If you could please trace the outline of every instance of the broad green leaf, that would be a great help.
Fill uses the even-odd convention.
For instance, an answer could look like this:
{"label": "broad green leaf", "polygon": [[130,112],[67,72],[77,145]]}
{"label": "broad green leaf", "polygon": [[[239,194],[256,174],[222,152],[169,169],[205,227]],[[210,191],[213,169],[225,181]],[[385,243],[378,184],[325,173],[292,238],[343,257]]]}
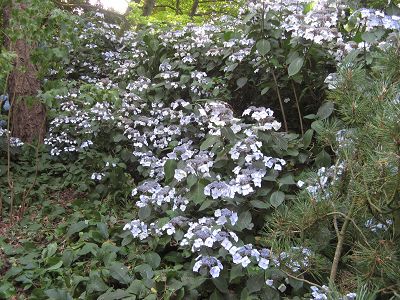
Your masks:
{"label": "broad green leaf", "polygon": [[202,204],[199,209],[199,211],[203,211],[204,210],[211,206],[211,205],[215,203],[215,201],[211,200],[205,200]]}
{"label": "broad green leaf", "polygon": [[174,177],[175,171],[175,170],[177,167],[177,161],[172,159],[170,159],[166,161],[164,166],[165,178],[165,182],[168,183],[172,181]]}
{"label": "broad green leaf", "polygon": [[331,165],[331,158],[329,154],[324,150],[322,150],[316,157],[315,162],[317,167],[321,168],[322,167],[327,167]]}
{"label": "broad green leaf", "polygon": [[47,256],[45,257],[50,257],[54,255],[56,253],[57,249],[57,243],[55,242],[50,244],[47,247]]}
{"label": "broad green leaf", "polygon": [[333,113],[334,109],[334,103],[329,101],[327,102],[325,102],[318,110],[317,115],[321,121],[327,118]]}
{"label": "broad green leaf", "polygon": [[247,77],[242,77],[238,79],[237,79],[236,83],[237,83],[238,88],[242,88],[247,82],[248,78],[247,80]]}
{"label": "broad green leaf", "polygon": [[140,218],[140,219],[144,220],[142,219],[148,219],[146,218],[150,217],[152,211],[150,206],[146,205],[148,206],[141,207],[139,210],[138,214]]}
{"label": "broad green leaf", "polygon": [[131,296],[131,294],[121,289],[117,289],[116,291],[109,291],[103,294],[98,297],[98,300],[113,300],[122,299]]}
{"label": "broad green leaf", "polygon": [[273,192],[270,198],[270,202],[272,206],[276,208],[283,203],[285,196],[285,194],[284,193],[280,191]]}
{"label": "broad green leaf", "polygon": [[62,257],[63,264],[65,267],[69,267],[73,261],[74,257],[73,251],[72,251],[68,249],[64,251]]}
{"label": "broad green leaf", "polygon": [[265,39],[260,39],[256,44],[256,48],[259,53],[263,56],[267,54],[271,49],[271,45],[269,41]]}
{"label": "broad green leaf", "polygon": [[297,280],[291,277],[289,279],[289,283],[293,288],[295,290],[299,290],[304,287],[304,282],[300,280]]}
{"label": "broad green leaf", "polygon": [[200,150],[205,150],[213,146],[218,142],[219,142],[219,137],[214,135],[210,135],[200,146]]}
{"label": "broad green leaf", "polygon": [[107,290],[108,288],[108,287],[104,282],[98,275],[93,275],[95,276],[90,276],[90,277],[87,288],[88,292],[90,293],[94,291],[95,292],[103,292]]}
{"label": "broad green leaf", "polygon": [[252,229],[253,226],[252,221],[252,216],[250,212],[248,211],[244,211],[246,212],[243,212],[239,215],[237,224],[236,225],[240,230],[247,229]]}
{"label": "broad green leaf", "polygon": [[270,204],[259,200],[253,200],[249,202],[251,203],[250,204],[254,207],[260,209],[266,209],[270,208]]}
{"label": "broad green leaf", "polygon": [[51,271],[56,270],[60,268],[61,268],[61,267],[63,263],[63,262],[61,259],[60,261],[46,269],[46,271]]}
{"label": "broad green leaf", "polygon": [[50,299],[55,300],[71,300],[73,299],[71,295],[65,290],[59,289],[48,289],[50,290],[46,290],[45,293]]}
{"label": "broad green leaf", "polygon": [[226,279],[222,277],[217,277],[219,278],[213,278],[212,281],[219,291],[223,293],[228,293],[228,283]]}
{"label": "broad green leaf", "polygon": [[305,148],[308,148],[310,146],[314,132],[314,130],[312,129],[308,129],[305,133],[302,139],[303,140],[303,144]]}
{"label": "broad green leaf", "polygon": [[146,288],[144,284],[141,280],[137,280],[137,278],[135,281],[134,279],[128,288],[127,291],[136,295],[140,295],[141,294],[145,291],[146,291]]}
{"label": "broad green leaf", "polygon": [[144,254],[144,261],[148,264],[154,269],[155,269],[160,265],[161,259],[161,258],[157,253],[153,252],[148,252]]}
{"label": "broad green leaf", "polygon": [[238,65],[238,63],[235,63],[228,65],[226,69],[227,72],[231,72],[235,70]]}
{"label": "broad green leaf", "polygon": [[198,180],[198,179],[194,174],[190,174],[187,178],[186,180],[187,184],[187,187],[190,189]]}
{"label": "broad green leaf", "polygon": [[262,89],[261,94],[262,95],[266,94],[270,89],[270,87],[266,87]]}
{"label": "broad green leaf", "polygon": [[109,236],[107,224],[103,223],[97,223],[97,227],[99,231],[103,237],[103,238],[108,239]]}
{"label": "broad green leaf", "polygon": [[126,266],[119,262],[116,262],[112,263],[109,269],[111,277],[113,278],[122,284],[129,284],[132,280],[128,273],[128,269]]}
{"label": "broad green leaf", "polygon": [[302,57],[297,57],[290,63],[288,69],[288,73],[289,77],[296,75],[301,69],[303,65],[304,61],[304,58]]}
{"label": "broad green leaf", "polygon": [[316,133],[319,133],[323,132],[324,128],[324,123],[320,120],[315,120],[317,121],[312,122],[311,127]]}
{"label": "broad green leaf", "polygon": [[231,282],[235,279],[244,275],[243,268],[241,264],[236,264],[238,265],[233,265],[230,272],[229,282]]}
{"label": "broad green leaf", "polygon": [[207,197],[204,195],[204,191],[205,185],[202,181],[200,181],[192,187],[191,192],[191,198],[195,204],[199,204],[203,202],[203,200]]}
{"label": "broad green leaf", "polygon": [[256,292],[260,291],[264,286],[265,285],[264,276],[265,275],[260,275],[256,276],[252,276],[247,280],[246,285],[247,288],[250,294]]}
{"label": "broad green leaf", "polygon": [[81,231],[89,226],[87,221],[79,221],[79,222],[72,224],[69,229],[66,235],[67,238],[71,237],[72,235]]}
{"label": "broad green leaf", "polygon": [[287,175],[286,175],[278,179],[279,184],[280,186],[285,185],[295,185],[296,183],[293,178],[293,175],[289,174]]}
{"label": "broad green leaf", "polygon": [[153,277],[154,273],[151,266],[148,264],[142,264],[137,266],[136,266],[134,270],[135,272],[139,272],[144,279],[151,279]]}
{"label": "broad green leaf", "polygon": [[12,297],[16,294],[16,291],[13,285],[10,283],[6,281],[2,281],[0,284],[0,299],[17,299]]}

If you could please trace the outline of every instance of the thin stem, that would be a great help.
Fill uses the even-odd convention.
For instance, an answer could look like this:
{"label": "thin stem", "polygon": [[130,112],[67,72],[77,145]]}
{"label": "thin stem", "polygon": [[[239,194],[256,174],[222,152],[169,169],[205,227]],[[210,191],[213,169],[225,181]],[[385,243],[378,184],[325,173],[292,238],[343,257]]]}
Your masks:
{"label": "thin stem", "polygon": [[10,147],[11,133],[11,116],[14,103],[15,99],[15,94],[13,94],[13,99],[10,100],[10,108],[8,112],[7,127],[7,176],[10,194],[10,222],[13,223],[13,215],[14,195],[14,186],[11,174],[11,151]]}
{"label": "thin stem", "polygon": [[319,288],[321,288],[323,287],[317,284],[312,282],[305,279],[299,278],[295,276],[294,276],[289,273],[285,271],[283,271],[287,276],[292,278],[296,280],[298,280],[311,285],[311,286],[315,286]]}
{"label": "thin stem", "polygon": [[355,207],[355,200],[353,199],[351,206],[340,231],[333,261],[330,274],[329,281],[334,284],[336,278],[338,267],[339,262],[343,248],[345,237],[346,231],[349,224],[351,220],[350,216],[353,214]]}
{"label": "thin stem", "polygon": [[[353,218],[352,218],[345,214],[341,212],[335,212],[337,211],[326,214],[327,215],[334,215],[335,221],[336,219],[335,215],[340,215],[352,222],[352,223],[359,232],[363,238],[365,242],[369,247],[370,245],[367,238],[366,237],[359,226],[356,223]],[[338,235],[340,235],[340,232],[337,231]],[[337,225],[337,223],[335,228],[336,230]]]}
{"label": "thin stem", "polygon": [[300,127],[302,135],[304,135],[304,130],[302,118],[302,114],[300,109],[298,96],[297,95],[295,86],[293,80],[291,82],[292,89],[294,94],[296,105],[297,110],[299,119]]}
{"label": "thin stem", "polygon": [[[32,183],[28,189],[27,189],[23,195],[23,196],[20,213],[20,219],[24,215],[26,208],[28,204],[27,198],[36,184],[38,176],[39,168],[39,153],[40,143],[40,139],[38,139],[37,144],[35,150],[35,170],[34,179]],[[42,123],[42,127],[44,126],[46,118],[44,116]]]}
{"label": "thin stem", "polygon": [[288,127],[286,119],[285,111],[284,110],[282,98],[279,90],[278,83],[274,72],[272,69],[272,74],[276,88],[276,90],[281,109],[282,115],[283,120],[286,133],[288,131]]}

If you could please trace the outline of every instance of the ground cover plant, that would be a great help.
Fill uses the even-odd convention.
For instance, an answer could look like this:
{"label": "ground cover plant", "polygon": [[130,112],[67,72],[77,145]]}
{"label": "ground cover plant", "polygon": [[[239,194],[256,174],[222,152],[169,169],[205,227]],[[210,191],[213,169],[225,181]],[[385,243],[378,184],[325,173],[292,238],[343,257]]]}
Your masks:
{"label": "ground cover plant", "polygon": [[[385,10],[337,1],[251,1],[235,15],[227,16],[204,23],[165,27],[158,24],[136,26],[134,31],[126,31],[101,13],[70,15],[46,2],[51,16],[64,16],[65,28],[55,27],[45,35],[32,55],[39,67],[42,88],[36,96],[47,109],[47,134],[43,143],[24,142],[11,135],[13,101],[5,91],[1,97],[2,119],[0,134],[0,206],[2,214],[0,249],[0,297],[23,299],[394,299],[399,296],[399,187],[400,128],[399,121],[399,20],[395,3],[389,3]],[[15,54],[5,50],[0,58],[4,65],[0,78],[6,92]],[[28,20],[41,4],[33,1],[27,9],[18,11],[16,20]],[[26,30],[27,39],[39,39],[39,33]],[[19,29],[34,25],[21,23]]]}

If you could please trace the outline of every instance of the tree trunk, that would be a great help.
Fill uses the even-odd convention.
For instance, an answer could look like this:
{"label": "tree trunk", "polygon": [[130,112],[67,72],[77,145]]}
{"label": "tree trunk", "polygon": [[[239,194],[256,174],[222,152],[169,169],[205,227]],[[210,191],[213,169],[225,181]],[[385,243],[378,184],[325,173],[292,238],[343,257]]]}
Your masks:
{"label": "tree trunk", "polygon": [[192,18],[194,17],[197,11],[198,6],[199,4],[199,0],[194,0],[192,6],[191,11],[189,16]]}
{"label": "tree trunk", "polygon": [[143,16],[149,16],[151,15],[155,5],[156,0],[146,0],[144,1],[143,12]]}
{"label": "tree trunk", "polygon": [[[36,139],[42,142],[45,134],[45,123],[46,113],[44,105],[35,98],[40,87],[40,82],[38,78],[38,73],[36,68],[32,63],[30,58],[32,49],[36,46],[29,44],[24,40],[19,40],[13,41],[5,37],[5,48],[16,53],[16,58],[14,62],[14,67],[8,78],[7,87],[8,92],[11,103],[11,129],[12,135],[19,138],[25,142],[31,142]],[[4,8],[3,15],[4,24],[3,28],[13,30],[10,26],[11,13],[12,9],[25,9],[12,3],[13,7],[9,6]]]}

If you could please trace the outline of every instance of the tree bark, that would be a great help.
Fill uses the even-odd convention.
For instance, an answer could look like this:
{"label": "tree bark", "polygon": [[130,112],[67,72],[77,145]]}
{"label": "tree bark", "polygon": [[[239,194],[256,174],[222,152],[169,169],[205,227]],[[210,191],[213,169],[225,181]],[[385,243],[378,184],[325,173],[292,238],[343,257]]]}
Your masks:
{"label": "tree bark", "polygon": [[[46,113],[44,105],[35,97],[40,87],[40,82],[38,78],[38,72],[35,66],[31,61],[31,53],[35,46],[34,44],[30,44],[26,41],[20,39],[12,42],[6,35],[5,40],[5,48],[15,53],[16,57],[13,70],[9,75],[7,86],[11,107],[10,111],[11,117],[11,129],[12,135],[19,138],[23,141],[28,143],[36,140],[43,141],[45,134],[45,123]],[[4,24],[3,28],[12,30],[10,27],[11,13],[12,9],[25,9],[12,3],[12,6],[5,6],[3,13],[3,18]]]}
{"label": "tree bark", "polygon": [[191,11],[189,16],[192,18],[194,17],[197,11],[198,6],[199,4],[199,0],[194,0],[192,6]]}
{"label": "tree bark", "polygon": [[143,12],[143,16],[149,16],[151,15],[155,5],[156,0],[146,0],[144,1]]}

